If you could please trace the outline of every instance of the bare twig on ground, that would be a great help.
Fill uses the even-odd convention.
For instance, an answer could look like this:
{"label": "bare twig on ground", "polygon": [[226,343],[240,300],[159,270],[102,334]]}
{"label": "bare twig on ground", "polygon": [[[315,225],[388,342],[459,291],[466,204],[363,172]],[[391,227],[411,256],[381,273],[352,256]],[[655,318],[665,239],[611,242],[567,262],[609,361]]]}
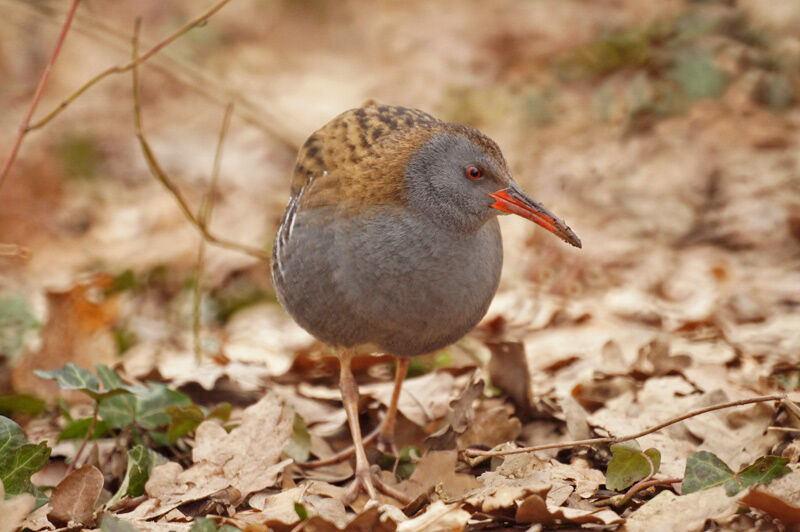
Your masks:
{"label": "bare twig on ground", "polygon": [[73,0],[50,58],[47,64],[37,87],[30,107],[22,123],[19,128],[18,133],[10,153],[6,159],[0,172],[0,188],[7,176],[21,146],[23,140],[29,129],[29,124],[36,109],[49,79],[51,71],[60,52],[80,1],[81,0]]}
{"label": "bare twig on ground", "polygon": [[[209,189],[200,207],[197,217],[202,227],[207,228],[215,203],[215,199],[224,143],[230,124],[232,114],[234,107],[231,102],[226,108],[217,143]],[[198,253],[193,294],[193,340],[196,359],[199,364],[203,353],[200,338],[200,309],[202,297],[202,279],[205,263],[205,239],[201,239],[198,249]]]}
{"label": "bare twig on ground", "polygon": [[682,482],[683,478],[670,478],[668,479],[655,479],[643,480],[637,483],[629,489],[629,491],[624,494],[617,495],[604,500],[601,500],[594,503],[597,506],[614,506],[616,507],[623,506],[631,500],[635,494],[642,490],[651,486],[662,485],[670,485]]}
{"label": "bare twig on ground", "polygon": [[[101,72],[90,79],[65,99],[54,109],[41,119],[28,127],[29,131],[43,127],[87,90],[103,79],[113,74],[123,73],[135,68],[149,59],[178,38],[195,27],[204,23],[213,15],[226,5],[231,0],[221,0],[199,16],[188,22],[166,38],[158,43],[140,56],[134,55],[131,61],[124,65],[111,67]],[[138,40],[138,36],[134,37]]]}
{"label": "bare twig on ground", "polygon": [[773,401],[781,401],[785,404],[789,403],[800,412],[797,406],[789,400],[786,394],[773,394],[718,404],[694,410],[649,428],[633,434],[617,437],[604,437],[534,446],[508,450],[486,451],[474,449],[466,449],[461,452],[468,457],[488,457],[503,456],[526,453],[550,449],[564,448],[598,444],[612,444],[632,440],[658,431],[668,426],[702,414],[714,411],[743,405]]}
{"label": "bare twig on ground", "polygon": [[[172,194],[184,215],[202,234],[205,239],[211,243],[227,249],[235,250],[265,261],[269,261],[269,255],[266,251],[259,248],[234,242],[218,237],[210,232],[208,228],[194,215],[188,203],[178,188],[170,179],[161,167],[143,133],[141,114],[141,107],[139,95],[138,70],[138,65],[135,61],[132,69],[133,89],[134,119],[137,139],[153,176]],[[134,58],[136,56],[138,45],[138,36],[140,21],[137,20],[133,41]]]}
{"label": "bare twig on ground", "polygon": [[[253,102],[243,94],[221,83],[211,75],[191,63],[172,56],[167,53],[155,53],[149,61],[141,60],[139,64],[145,64],[217,105],[223,106],[232,101],[236,104],[235,115],[245,122],[262,130],[288,149],[295,151],[299,146],[300,139],[297,132],[293,130],[276,115]],[[100,42],[106,47],[128,50],[130,40],[121,29],[108,24],[102,20],[77,15],[72,29]],[[130,63],[105,70],[79,88],[41,120],[32,125],[29,129],[39,128],[56,116],[82,93],[106,77],[128,71],[134,66]],[[0,0],[1,5],[49,23],[53,17],[60,12],[56,9],[52,10],[53,14],[45,13],[22,2],[11,2]],[[161,42],[172,40],[189,30],[184,26]],[[207,19],[214,13],[207,12],[199,17]],[[218,11],[219,3],[208,10]],[[156,47],[161,46],[162,51],[164,47],[160,42]]]}

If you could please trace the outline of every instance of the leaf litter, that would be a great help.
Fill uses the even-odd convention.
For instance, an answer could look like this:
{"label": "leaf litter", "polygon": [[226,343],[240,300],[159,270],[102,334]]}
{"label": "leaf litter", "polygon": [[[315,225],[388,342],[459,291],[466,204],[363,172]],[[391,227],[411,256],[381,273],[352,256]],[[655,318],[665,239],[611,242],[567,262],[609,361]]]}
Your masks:
{"label": "leaf litter", "polygon": [[[66,403],[35,420],[21,407],[1,419],[0,462],[6,497],[1,503],[12,529],[50,530],[69,522],[111,530],[265,530],[458,530],[507,526],[644,528],[765,527],[778,521],[789,527],[798,523],[797,418],[790,407],[771,402],[706,413],[638,439],[640,452],[631,445],[583,445],[504,457],[467,459],[458,449],[503,449],[629,434],[698,407],[784,391],[797,401],[800,328],[796,287],[797,211],[796,108],[766,109],[772,76],[784,76],[782,61],[798,56],[792,31],[770,29],[774,40],[759,38],[750,18],[771,13],[766,7],[620,5],[612,25],[630,26],[629,35],[598,36],[596,29],[609,24],[607,6],[548,2],[523,8],[474,6],[415,18],[380,2],[349,14],[358,36],[377,14],[405,21],[403,57],[374,42],[375,55],[365,59],[331,40],[322,19],[285,12],[283,22],[308,38],[309,60],[325,64],[331,53],[353,72],[371,72],[364,87],[339,87],[316,68],[280,68],[279,60],[250,52],[251,41],[223,38],[228,55],[249,57],[245,72],[226,54],[223,67],[233,83],[255,83],[256,65],[274,73],[268,106],[286,109],[305,129],[379,91],[382,99],[404,101],[477,125],[502,138],[508,160],[548,179],[514,172],[572,222],[589,245],[579,256],[515,221],[503,221],[507,252],[503,283],[485,321],[446,353],[451,364],[408,380],[400,401],[397,456],[368,450],[385,480],[416,500],[406,508],[357,500],[347,508],[338,500],[353,471],[350,462],[309,470],[296,462],[330,456],[350,443],[331,353],[298,328],[277,306],[253,259],[208,247],[203,314],[205,355],[198,365],[191,345],[189,295],[197,241],[168,196],[146,178],[142,162],[123,147],[128,140],[116,126],[100,132],[121,146],[105,164],[137,175],[63,187],[58,215],[59,239],[37,232],[27,218],[0,218],[1,225],[31,239],[32,261],[4,269],[0,289],[26,293],[20,314],[45,326],[3,339],[16,353],[0,355],[3,372],[13,360],[11,386],[0,380],[0,393],[27,393]],[[283,177],[292,163],[292,151],[247,132],[232,130],[215,226],[221,232],[260,242],[279,216],[283,178],[251,179],[252,166]],[[176,135],[171,125],[199,103],[179,89],[153,97],[163,113],[152,132],[190,199],[203,195],[199,164],[215,134],[210,128],[199,138]],[[356,361],[365,433],[377,426],[391,395],[391,361],[365,355]],[[564,52],[571,68],[588,69],[593,87],[531,69]],[[466,43],[444,59],[420,51],[441,45],[478,23],[486,29],[487,43]],[[454,73],[455,87],[394,77],[382,65]],[[222,9],[219,28],[241,31],[247,6]],[[658,100],[672,83],[681,87],[680,105]],[[60,391],[43,379],[67,365]],[[621,506],[605,504],[649,480]],[[560,119],[548,123],[540,107],[549,101]],[[98,88],[98,102],[117,100],[115,91]],[[552,101],[525,91],[552,86]],[[557,38],[564,29],[582,37],[568,45]],[[251,28],[241,34],[280,46]],[[115,273],[87,278],[81,273],[99,268]],[[628,45],[644,53],[607,55]],[[706,50],[694,57],[676,42]],[[465,65],[497,65],[483,74]],[[307,105],[323,99],[330,110]],[[32,144],[44,160],[52,154]],[[124,189],[126,205],[114,200]],[[588,16],[591,28],[575,23]]]}

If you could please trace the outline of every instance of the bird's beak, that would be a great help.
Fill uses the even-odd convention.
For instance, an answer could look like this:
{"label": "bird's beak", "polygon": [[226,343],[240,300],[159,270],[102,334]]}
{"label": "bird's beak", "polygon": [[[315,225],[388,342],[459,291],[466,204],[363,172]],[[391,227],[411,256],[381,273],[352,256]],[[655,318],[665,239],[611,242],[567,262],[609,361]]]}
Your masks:
{"label": "bird's beak", "polygon": [[511,186],[489,194],[495,201],[492,207],[504,212],[518,215],[534,222],[557,236],[566,242],[578,248],[582,247],[581,241],[573,231],[561,220],[543,206],[531,198],[521,190],[512,182]]}

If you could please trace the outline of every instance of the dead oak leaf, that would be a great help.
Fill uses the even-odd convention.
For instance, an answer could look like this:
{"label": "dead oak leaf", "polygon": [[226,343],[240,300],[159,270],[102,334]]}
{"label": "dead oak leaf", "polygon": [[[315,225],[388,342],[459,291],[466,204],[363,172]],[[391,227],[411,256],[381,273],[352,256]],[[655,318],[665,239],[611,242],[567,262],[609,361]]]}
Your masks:
{"label": "dead oak leaf", "polygon": [[698,531],[706,529],[707,520],[722,520],[732,515],[737,511],[739,504],[736,498],[726,496],[724,487],[719,486],[714,488],[693,493],[687,495],[679,496],[670,491],[663,491],[647,502],[629,516],[626,522],[626,530],[633,532],[650,532],[654,530],[680,530],[688,532]]}
{"label": "dead oak leaf", "polygon": [[87,464],[72,472],[59,483],[54,490],[50,500],[51,511],[46,515],[52,523],[58,526],[70,526],[91,525],[94,521],[93,517],[95,506],[102,490],[104,483],[103,474],[93,465]]}
{"label": "dead oak leaf", "polygon": [[268,393],[260,401],[244,410],[241,425],[228,433],[220,426],[212,421],[203,422],[196,431],[195,444],[192,454],[194,465],[184,471],[179,464],[172,462],[155,467],[144,489],[150,498],[136,508],[130,515],[143,519],[158,517],[187,502],[203,499],[214,493],[231,488],[236,489],[241,500],[252,493],[275,485],[279,474],[291,460],[279,461],[283,450],[291,439],[294,414],[276,394]]}
{"label": "dead oak leaf", "polygon": [[9,499],[5,500],[5,492],[2,481],[0,481],[0,515],[2,515],[2,519],[0,519],[0,532],[13,532],[19,529],[25,518],[33,508],[35,503],[34,497],[30,494],[26,493],[21,494]]}

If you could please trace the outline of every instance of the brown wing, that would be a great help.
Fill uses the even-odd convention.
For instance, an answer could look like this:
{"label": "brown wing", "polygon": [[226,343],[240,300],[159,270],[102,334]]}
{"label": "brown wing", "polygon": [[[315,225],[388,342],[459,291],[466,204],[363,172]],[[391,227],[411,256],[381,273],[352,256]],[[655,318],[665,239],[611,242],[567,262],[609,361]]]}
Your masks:
{"label": "brown wing", "polygon": [[302,195],[301,206],[314,207],[325,205],[364,205],[401,202],[403,198],[403,178],[405,165],[411,155],[426,139],[446,125],[423,111],[401,107],[370,103],[362,107],[346,111],[312,134],[300,149],[291,182],[292,198]]}

